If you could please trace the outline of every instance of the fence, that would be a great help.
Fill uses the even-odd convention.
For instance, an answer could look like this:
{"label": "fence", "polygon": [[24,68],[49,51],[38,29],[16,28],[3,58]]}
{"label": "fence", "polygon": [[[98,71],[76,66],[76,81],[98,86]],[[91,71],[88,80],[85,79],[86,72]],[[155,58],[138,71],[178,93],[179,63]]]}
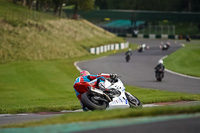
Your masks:
{"label": "fence", "polygon": [[117,50],[124,49],[129,47],[129,42],[124,42],[126,43],[112,44],[106,45],[94,48],[91,48],[90,51],[91,54],[98,54],[106,52],[113,50]]}
{"label": "fence", "polygon": [[166,26],[161,25],[157,25],[153,26],[154,25],[148,25],[150,26],[146,26],[140,27],[139,33],[142,34],[150,34],[163,35],[161,34],[175,35],[175,26],[173,25],[164,25]]}

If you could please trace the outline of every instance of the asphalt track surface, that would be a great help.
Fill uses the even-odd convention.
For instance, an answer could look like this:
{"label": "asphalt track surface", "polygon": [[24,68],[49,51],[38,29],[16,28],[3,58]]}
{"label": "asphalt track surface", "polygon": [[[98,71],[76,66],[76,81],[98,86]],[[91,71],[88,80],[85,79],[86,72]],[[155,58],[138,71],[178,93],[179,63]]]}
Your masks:
{"label": "asphalt track surface", "polygon": [[90,130],[78,132],[75,133],[197,133],[200,131],[200,127],[199,125],[200,121],[200,117],[195,117],[197,118],[191,118],[172,120],[161,121],[157,122],[153,122],[141,124],[134,124],[132,125],[115,127],[99,129],[94,130]]}
{"label": "asphalt track surface", "polygon": [[43,119],[49,118],[60,115],[62,114],[43,114],[45,115],[37,114],[1,114],[4,116],[0,116],[0,127],[1,125],[12,124],[25,122],[34,121],[39,121]]}
{"label": "asphalt track surface", "polygon": [[[120,53],[105,57],[92,60],[84,61],[77,63],[78,66],[83,70],[87,70],[92,74],[96,74],[104,72],[105,73],[116,73],[121,76],[122,81],[127,85],[137,86],[139,87],[156,89],[177,92],[182,92],[189,93],[200,94],[200,80],[198,79],[193,79],[177,75],[167,72],[165,72],[165,76],[162,82],[157,82],[155,78],[155,74],[154,69],[158,62],[161,58],[172,53],[182,47],[182,42],[176,42],[173,40],[146,39],[133,39],[129,38],[131,39],[126,39],[130,42],[140,44],[145,43],[145,44],[150,46],[150,49],[145,51],[141,53],[138,53],[137,50],[132,51],[133,55],[131,56],[131,60],[127,63],[125,60],[125,53]],[[162,51],[158,46],[162,43],[160,42],[166,43],[167,40],[171,43],[171,47],[166,51]]]}

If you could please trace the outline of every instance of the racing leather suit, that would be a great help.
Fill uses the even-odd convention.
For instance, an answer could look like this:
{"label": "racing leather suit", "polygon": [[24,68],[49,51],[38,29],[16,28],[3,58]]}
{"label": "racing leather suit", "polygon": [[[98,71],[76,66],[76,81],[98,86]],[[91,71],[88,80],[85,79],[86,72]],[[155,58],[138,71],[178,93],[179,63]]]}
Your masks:
{"label": "racing leather suit", "polygon": [[163,78],[164,76],[164,72],[165,66],[162,64],[158,64],[155,68],[155,74],[160,71],[158,70],[161,69],[163,74]]}
{"label": "racing leather suit", "polygon": [[105,90],[105,78],[110,78],[110,74],[97,74],[99,75],[94,75],[80,76],[76,79],[74,85],[73,85],[76,95],[79,100],[81,100],[81,94],[82,94],[88,90],[86,89],[90,86],[92,86],[103,90],[104,88]]}

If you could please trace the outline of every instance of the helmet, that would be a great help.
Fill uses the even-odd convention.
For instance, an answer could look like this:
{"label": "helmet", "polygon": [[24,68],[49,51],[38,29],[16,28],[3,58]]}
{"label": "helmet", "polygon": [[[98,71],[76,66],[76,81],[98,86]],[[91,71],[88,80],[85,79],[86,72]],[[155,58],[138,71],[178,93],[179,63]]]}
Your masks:
{"label": "helmet", "polygon": [[129,51],[131,51],[131,48],[129,48]]}
{"label": "helmet", "polygon": [[86,76],[91,74],[88,72],[88,71],[84,70],[80,72],[80,76]]}
{"label": "helmet", "polygon": [[158,64],[163,64],[163,60],[160,60],[159,59]]}
{"label": "helmet", "polygon": [[145,43],[143,44],[142,45],[143,48],[147,46],[146,45]]}

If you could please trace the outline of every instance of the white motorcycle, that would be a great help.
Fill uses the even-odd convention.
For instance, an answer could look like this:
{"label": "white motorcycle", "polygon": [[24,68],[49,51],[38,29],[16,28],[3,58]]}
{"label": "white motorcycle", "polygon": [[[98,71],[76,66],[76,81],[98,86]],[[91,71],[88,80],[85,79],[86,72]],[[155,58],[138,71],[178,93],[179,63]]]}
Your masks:
{"label": "white motorcycle", "polygon": [[81,100],[82,104],[90,110],[103,110],[107,109],[126,108],[130,108],[128,107],[135,108],[141,108],[142,106],[142,104],[138,98],[125,91],[125,87],[121,80],[120,80],[118,76],[116,79],[106,79],[105,84],[105,88],[109,90],[107,91],[103,91],[98,89],[94,87],[89,87],[87,92],[83,93],[81,97]]}

